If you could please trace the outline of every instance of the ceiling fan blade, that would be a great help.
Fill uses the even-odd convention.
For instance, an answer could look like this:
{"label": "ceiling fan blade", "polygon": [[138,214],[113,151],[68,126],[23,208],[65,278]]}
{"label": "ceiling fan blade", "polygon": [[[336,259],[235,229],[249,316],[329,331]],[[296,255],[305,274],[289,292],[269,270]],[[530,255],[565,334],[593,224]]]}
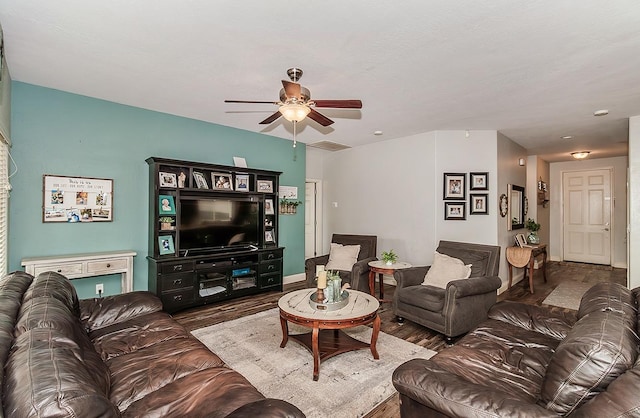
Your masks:
{"label": "ceiling fan blade", "polygon": [[269,124],[273,122],[283,115],[281,113],[280,111],[276,111],[276,112],[264,120],[258,123],[261,124]]}
{"label": "ceiling fan blade", "polygon": [[241,103],[268,104],[279,104],[279,102],[267,101],[254,101],[234,100],[226,100],[223,102],[228,103]]}
{"label": "ceiling fan blade", "polygon": [[283,88],[284,86],[285,93],[288,98],[292,98],[294,97],[298,99],[301,99],[301,88],[300,84],[283,80],[282,79]]}
{"label": "ceiling fan blade", "polygon": [[349,108],[358,109],[362,108],[362,102],[359,100],[313,100],[316,107],[329,108]]}
{"label": "ceiling fan blade", "polygon": [[315,121],[323,126],[328,126],[334,123],[334,121],[330,119],[318,112],[313,109],[310,109],[310,114],[309,112],[308,117]]}

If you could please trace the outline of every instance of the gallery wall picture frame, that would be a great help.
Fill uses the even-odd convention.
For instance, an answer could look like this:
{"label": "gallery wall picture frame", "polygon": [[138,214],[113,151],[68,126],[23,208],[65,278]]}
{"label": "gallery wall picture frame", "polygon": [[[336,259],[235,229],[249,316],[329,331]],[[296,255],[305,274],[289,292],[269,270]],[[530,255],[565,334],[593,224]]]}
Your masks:
{"label": "gallery wall picture frame", "polygon": [[235,179],[235,190],[238,191],[246,192],[250,191],[249,180],[249,175],[247,174],[236,174]]}
{"label": "gallery wall picture frame", "polygon": [[177,177],[175,173],[168,172],[164,172],[160,171],[159,174],[159,187],[176,188],[177,186]]}
{"label": "gallery wall picture frame", "polygon": [[466,202],[445,202],[445,211],[444,220],[466,220]]}
{"label": "gallery wall picture frame", "polygon": [[489,190],[488,186],[488,182],[489,172],[470,172],[469,175],[470,190]]}
{"label": "gallery wall picture frame", "polygon": [[466,173],[444,173],[443,186],[443,200],[466,200]]}
{"label": "gallery wall picture frame", "polygon": [[233,190],[232,175],[228,173],[211,173],[212,185],[212,189],[223,190]]}
{"label": "gallery wall picture frame", "polygon": [[470,194],[469,211],[470,215],[488,215],[488,194]]}
{"label": "gallery wall picture frame", "polygon": [[172,235],[159,235],[158,238],[158,246],[160,255],[164,255],[175,254],[175,250],[174,243]]}
{"label": "gallery wall picture frame", "polygon": [[257,183],[257,190],[258,192],[269,193],[273,193],[273,182],[270,180],[258,180]]}
{"label": "gallery wall picture frame", "polygon": [[113,221],[113,179],[108,179],[52,175],[44,174],[43,179],[43,203],[42,207],[43,213],[42,223],[57,222],[80,223],[95,222],[108,222]]}
{"label": "gallery wall picture frame", "polygon": [[517,246],[522,248],[523,247],[528,247],[524,234],[520,233],[515,235],[515,241]]}
{"label": "gallery wall picture frame", "polygon": [[176,214],[174,197],[171,195],[159,195],[158,202],[158,212],[160,216],[167,215],[174,215]]}
{"label": "gallery wall picture frame", "polygon": [[201,172],[194,171],[193,174],[194,180],[198,189],[209,189],[209,187],[205,177],[203,173]]}

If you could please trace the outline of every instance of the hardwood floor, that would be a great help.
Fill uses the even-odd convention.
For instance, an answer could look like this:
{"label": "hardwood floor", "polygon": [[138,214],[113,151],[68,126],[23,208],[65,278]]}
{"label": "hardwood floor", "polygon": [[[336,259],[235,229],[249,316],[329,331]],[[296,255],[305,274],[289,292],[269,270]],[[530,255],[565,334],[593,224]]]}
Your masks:
{"label": "hardwood floor", "polygon": [[[542,272],[537,270],[534,275],[534,294],[530,294],[528,284],[523,281],[514,284],[512,288],[498,296],[498,300],[511,300],[540,306],[545,299],[561,282],[572,281],[587,283],[614,282],[626,285],[626,269],[621,269],[595,265],[563,262],[549,262],[547,269],[547,283],[543,281]],[[174,318],[189,330],[192,330],[227,321],[277,307],[277,301],[283,294],[279,292],[269,292],[263,294],[245,297],[219,303],[213,305],[189,309],[173,314]],[[445,349],[444,338],[438,333],[406,320],[403,325],[398,324],[392,311],[391,303],[383,303],[379,312],[381,320],[381,331],[421,346],[437,351]],[[397,394],[366,415],[367,418],[384,418],[399,417],[399,400]],[[304,281],[284,286],[284,292],[305,288]],[[385,285],[385,297],[391,299],[395,290],[395,286]]]}

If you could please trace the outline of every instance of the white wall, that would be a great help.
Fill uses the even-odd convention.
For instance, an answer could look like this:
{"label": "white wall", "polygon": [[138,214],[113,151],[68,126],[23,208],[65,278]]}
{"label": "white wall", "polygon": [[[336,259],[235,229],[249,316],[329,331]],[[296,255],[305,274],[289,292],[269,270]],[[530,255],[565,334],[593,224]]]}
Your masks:
{"label": "white wall", "polygon": [[629,252],[628,275],[628,287],[633,288],[640,286],[640,115],[629,118],[629,186],[628,190],[629,200]]}
{"label": "white wall", "polygon": [[612,263],[613,267],[627,268],[626,222],[627,216],[627,169],[628,161],[627,157],[615,157],[613,158],[589,159],[578,161],[559,162],[550,164],[550,181],[549,186],[550,206],[550,221],[551,225],[549,247],[549,256],[551,260],[558,261],[563,260],[562,195],[562,176],[564,172],[601,169],[611,169],[613,173],[612,190],[612,195],[614,203],[614,208],[612,212],[612,233],[611,237],[612,249]]}
{"label": "white wall", "polygon": [[549,244],[550,224],[550,207],[547,202],[546,207],[538,204],[538,182],[541,178],[547,184],[547,188],[551,187],[550,182],[550,172],[549,163],[535,155],[527,156],[526,164],[527,180],[525,191],[528,199],[529,211],[525,218],[530,218],[536,220],[541,226],[538,234],[541,243]]}
{"label": "white wall", "polygon": [[[518,162],[519,158],[526,158],[526,149],[517,144],[507,137],[498,132],[497,137],[497,153],[496,151],[498,178],[496,204],[497,206],[501,194],[508,195],[508,185],[511,184],[525,187],[526,194],[526,167],[519,166]],[[514,245],[514,237],[516,233],[525,233],[526,229],[514,230],[507,230],[509,221],[508,216],[500,217],[498,210],[497,221],[497,245],[501,246],[500,276],[504,285],[499,290],[500,293],[507,289],[508,281],[508,269],[505,254],[506,248]],[[515,283],[521,280],[523,276],[523,269],[513,269],[514,276],[513,281]]]}
{"label": "white wall", "polygon": [[318,180],[323,178],[323,162],[324,156],[331,152],[311,147],[306,147],[306,178]]}

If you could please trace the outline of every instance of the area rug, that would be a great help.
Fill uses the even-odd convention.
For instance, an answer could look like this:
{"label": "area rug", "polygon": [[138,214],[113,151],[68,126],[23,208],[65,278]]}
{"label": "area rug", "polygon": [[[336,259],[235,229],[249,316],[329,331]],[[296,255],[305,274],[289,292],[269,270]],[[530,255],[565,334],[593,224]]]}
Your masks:
{"label": "area rug", "polygon": [[[413,358],[430,358],[436,352],[381,332],[376,346],[380,359],[374,360],[370,350],[366,349],[344,353],[323,361],[320,366],[319,381],[313,381],[313,361],[311,352],[291,338],[283,349],[279,347],[283,337],[277,308],[231,321],[192,331],[192,334],[219,356],[226,364],[243,375],[265,396],[286,400],[299,408],[310,418],[317,417],[348,418],[361,417],[397,392],[391,382],[392,371],[403,362]],[[352,337],[369,343],[372,329],[365,325],[345,330]],[[310,330],[290,323],[289,333],[304,333]]]}
{"label": "area rug", "polygon": [[558,285],[545,299],[542,303],[544,304],[556,306],[576,310],[578,310],[580,303],[582,297],[587,290],[593,286],[593,283],[571,282],[563,282]]}

